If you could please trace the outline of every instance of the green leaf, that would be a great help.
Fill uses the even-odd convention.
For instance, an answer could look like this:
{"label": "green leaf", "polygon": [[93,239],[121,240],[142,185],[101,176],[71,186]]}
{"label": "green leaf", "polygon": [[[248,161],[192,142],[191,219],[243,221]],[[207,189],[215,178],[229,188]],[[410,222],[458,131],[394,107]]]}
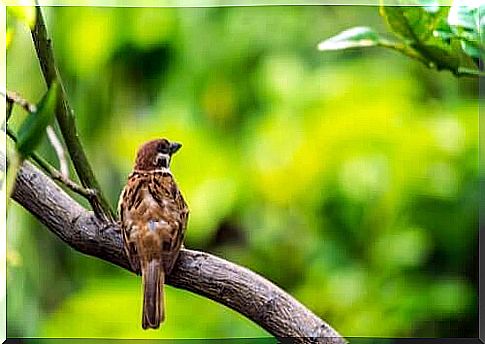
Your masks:
{"label": "green leaf", "polygon": [[401,7],[397,6],[380,6],[380,13],[386,20],[386,21],[394,33],[404,39],[414,41],[416,36],[413,30],[409,24],[408,18],[405,15],[405,9]]}
{"label": "green leaf", "polygon": [[471,70],[474,69],[478,70],[477,66],[471,57],[471,55],[466,52],[462,49],[462,43],[464,42],[459,40],[461,39],[452,39],[450,45],[453,52],[459,59],[459,67],[457,68],[467,69]]}
{"label": "green leaf", "polygon": [[443,29],[435,30],[433,34],[434,36],[439,38],[443,41],[445,42],[450,40],[451,38],[455,37],[455,35],[449,28],[447,29]]}
{"label": "green leaf", "polygon": [[372,29],[368,27],[355,27],[344,31],[335,36],[323,41],[318,44],[318,50],[323,51],[339,50],[351,48],[376,46],[379,45],[380,38],[378,34]]}
{"label": "green leaf", "polygon": [[[455,4],[451,8],[448,17],[448,24],[453,27],[459,27],[467,29],[474,32],[478,33],[479,12],[479,8],[478,4],[475,6],[466,6]],[[459,3],[456,0],[455,3]]]}
{"label": "green leaf", "polygon": [[31,113],[22,124],[19,130],[17,146],[17,151],[24,157],[28,157],[39,143],[45,132],[46,128],[53,119],[57,102],[58,84],[54,81],[47,92],[37,106],[37,110],[35,113]]}
{"label": "green leaf", "polygon": [[475,43],[465,41],[461,41],[461,46],[463,50],[467,55],[472,57],[475,58],[480,58],[482,55],[482,51],[479,46],[478,44],[473,44]]}
{"label": "green leaf", "polygon": [[459,40],[453,37],[450,44],[445,44],[437,40],[430,41],[425,44],[420,44],[417,50],[427,57],[435,66],[438,70],[447,69],[457,74],[460,68],[475,69],[477,68],[473,61],[462,49]]}
{"label": "green leaf", "polygon": [[424,44],[419,46],[418,50],[430,60],[438,70],[447,69],[452,71],[456,71],[460,65],[460,60],[459,56],[451,51],[451,50],[441,46],[433,44],[424,45]]}
{"label": "green leaf", "polygon": [[29,26],[30,29],[33,29],[35,25],[36,19],[36,14],[35,3],[32,2],[32,6],[8,6],[7,8],[9,12],[13,15],[19,20],[25,24]]}
{"label": "green leaf", "polygon": [[448,17],[448,23],[454,35],[461,40],[461,46],[464,52],[469,56],[476,58],[480,58],[483,54],[484,48],[481,44],[480,39],[480,26],[484,24],[485,22],[480,23],[480,15],[485,15],[485,7],[478,4],[474,6],[462,6],[456,5],[451,8]]}
{"label": "green leaf", "polygon": [[394,6],[380,6],[380,14],[385,18],[388,24],[394,33],[405,40],[413,42],[424,41],[433,36],[433,31],[441,25],[445,20],[445,14],[448,8],[441,7],[436,11],[429,11],[422,7],[410,6],[392,7]]}

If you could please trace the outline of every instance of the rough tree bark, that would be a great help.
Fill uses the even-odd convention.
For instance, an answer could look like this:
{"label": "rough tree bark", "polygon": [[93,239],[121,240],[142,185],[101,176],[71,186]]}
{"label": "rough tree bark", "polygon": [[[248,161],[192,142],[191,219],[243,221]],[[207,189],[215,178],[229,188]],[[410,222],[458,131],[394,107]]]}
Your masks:
{"label": "rough tree bark", "polygon": [[[209,254],[191,250],[183,249],[173,271],[167,280],[167,284],[190,291],[209,298],[242,314],[262,327],[277,338],[291,338],[291,342],[314,343],[347,343],[344,339],[330,326],[281,289],[252,271]],[[51,231],[74,249],[86,254],[97,257],[131,271],[123,246],[122,239],[116,224],[108,227],[95,216],[93,212],[88,211],[76,202],[49,178],[26,160],[19,171],[12,197],[26,209],[34,215]]]}

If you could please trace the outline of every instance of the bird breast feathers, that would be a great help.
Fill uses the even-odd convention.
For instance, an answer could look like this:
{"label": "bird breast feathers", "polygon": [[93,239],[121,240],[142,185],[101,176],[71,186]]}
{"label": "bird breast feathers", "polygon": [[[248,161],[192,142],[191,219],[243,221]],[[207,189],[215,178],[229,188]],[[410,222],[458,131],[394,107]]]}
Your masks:
{"label": "bird breast feathers", "polygon": [[130,178],[128,182],[119,207],[121,216],[124,224],[145,225],[149,229],[165,225],[175,224],[176,222],[180,222],[180,213],[177,201],[170,192],[173,181],[166,178],[157,178],[160,180],[156,180],[149,178],[145,178],[135,175]]}

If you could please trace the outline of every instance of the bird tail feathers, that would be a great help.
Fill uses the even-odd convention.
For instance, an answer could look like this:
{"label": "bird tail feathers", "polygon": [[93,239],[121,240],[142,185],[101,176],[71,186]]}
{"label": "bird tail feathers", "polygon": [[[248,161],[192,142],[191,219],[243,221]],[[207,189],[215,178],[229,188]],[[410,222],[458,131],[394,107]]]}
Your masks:
{"label": "bird tail feathers", "polygon": [[164,321],[164,299],[163,294],[164,274],[161,270],[161,265],[159,260],[150,260],[144,268],[142,272],[142,279],[144,296],[143,299],[143,306],[142,325],[143,329],[151,328],[155,329],[159,328],[160,323]]}

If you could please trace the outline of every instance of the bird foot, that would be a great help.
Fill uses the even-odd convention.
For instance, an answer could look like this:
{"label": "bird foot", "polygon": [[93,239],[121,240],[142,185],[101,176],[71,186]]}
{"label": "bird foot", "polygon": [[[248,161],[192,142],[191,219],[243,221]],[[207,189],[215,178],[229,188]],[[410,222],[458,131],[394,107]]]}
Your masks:
{"label": "bird foot", "polygon": [[115,231],[116,232],[120,232],[121,230],[118,223],[103,222],[98,228],[97,226],[97,235],[100,236],[106,234],[104,233],[111,229]]}

